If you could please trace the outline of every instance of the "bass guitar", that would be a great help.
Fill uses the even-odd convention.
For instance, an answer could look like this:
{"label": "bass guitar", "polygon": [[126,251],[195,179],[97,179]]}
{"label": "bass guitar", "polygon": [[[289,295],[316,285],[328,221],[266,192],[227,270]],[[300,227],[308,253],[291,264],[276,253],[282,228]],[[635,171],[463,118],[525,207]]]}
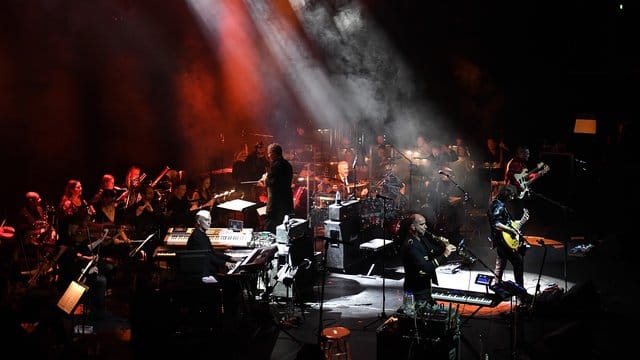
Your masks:
{"label": "bass guitar", "polygon": [[[523,199],[530,191],[529,188],[532,183],[550,170],[549,166],[541,162],[537,165],[535,169],[530,172],[525,169],[521,172],[513,175],[519,186],[522,189],[517,196],[519,199]],[[537,175],[531,179],[527,179],[531,173]]]}
{"label": "bass guitar", "polygon": [[527,245],[519,231],[529,218],[529,213],[527,209],[524,209],[522,219],[513,221],[512,220],[511,227],[515,229],[517,233],[515,237],[506,231],[502,231],[502,238],[505,244],[510,248],[515,251],[524,251]]}

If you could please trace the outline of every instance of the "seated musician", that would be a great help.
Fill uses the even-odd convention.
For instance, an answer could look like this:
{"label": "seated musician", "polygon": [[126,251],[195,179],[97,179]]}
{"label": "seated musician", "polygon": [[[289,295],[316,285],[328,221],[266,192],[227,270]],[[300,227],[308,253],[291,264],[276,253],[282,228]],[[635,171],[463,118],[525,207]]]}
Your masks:
{"label": "seated musician", "polygon": [[414,213],[404,222],[401,231],[402,241],[400,252],[405,272],[405,277],[403,287],[405,292],[411,292],[417,302],[426,302],[432,304],[436,304],[431,295],[431,283],[438,284],[436,273],[436,268],[447,263],[447,259],[456,249],[455,245],[450,244],[444,238],[436,236],[427,230],[426,218],[420,214]]}
{"label": "seated musician", "polygon": [[[109,316],[106,310],[105,296],[114,267],[108,262],[103,261],[99,255],[100,240],[90,239],[88,235],[88,222],[86,218],[74,217],[69,219],[65,234],[61,232],[59,242],[60,248],[59,267],[60,275],[57,280],[57,285],[60,291],[64,291],[72,281],[78,281],[85,284],[89,287],[88,294],[90,309],[90,316],[96,320],[103,319]],[[90,262],[91,266],[87,267]]]}
{"label": "seated musician", "polygon": [[117,195],[115,191],[111,189],[103,189],[95,204],[96,212],[94,219],[95,227],[100,232],[106,228],[111,230],[107,239],[103,242],[102,247],[103,254],[117,262],[127,257],[130,250],[131,241],[126,233],[126,228],[124,224],[125,218],[125,210],[121,207],[116,207],[116,203]]}
{"label": "seated musician", "polygon": [[225,273],[234,266],[234,263],[230,261],[231,257],[214,249],[206,233],[206,231],[210,228],[211,220],[211,216],[209,210],[199,210],[196,215],[196,227],[187,240],[187,250],[210,250],[206,267],[203,271],[203,277],[212,276],[222,273]]}
{"label": "seated musician", "polygon": [[341,192],[341,199],[348,199],[351,194],[356,194],[360,197],[366,197],[368,193],[368,189],[366,188],[361,189],[360,184],[355,182],[353,175],[350,172],[349,163],[346,161],[340,161],[337,165],[337,172],[333,178],[325,179],[318,185],[318,191],[325,193],[334,193]]}

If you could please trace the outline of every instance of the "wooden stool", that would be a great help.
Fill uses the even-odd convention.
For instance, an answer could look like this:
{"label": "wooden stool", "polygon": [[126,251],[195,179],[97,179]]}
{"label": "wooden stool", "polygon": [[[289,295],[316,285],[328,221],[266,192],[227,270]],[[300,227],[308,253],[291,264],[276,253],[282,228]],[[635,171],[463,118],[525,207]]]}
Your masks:
{"label": "wooden stool", "polygon": [[329,327],[322,330],[322,335],[325,340],[323,343],[323,347],[324,355],[326,360],[332,360],[336,358],[351,360],[351,355],[349,342],[350,330],[344,327]]}

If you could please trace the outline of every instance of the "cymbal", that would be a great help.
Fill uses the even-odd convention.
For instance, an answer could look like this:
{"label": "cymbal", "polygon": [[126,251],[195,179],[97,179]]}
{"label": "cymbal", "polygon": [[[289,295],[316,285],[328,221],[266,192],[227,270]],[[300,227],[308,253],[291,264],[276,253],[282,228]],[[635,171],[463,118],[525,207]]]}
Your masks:
{"label": "cymbal", "polygon": [[315,163],[314,166],[317,167],[322,167],[334,165],[336,165],[339,163],[336,161],[328,161],[330,162],[325,162]]}
{"label": "cymbal", "polygon": [[344,183],[338,179],[330,177],[317,177],[316,180],[327,184],[334,185],[344,185]]}
{"label": "cymbal", "polygon": [[336,193],[319,193],[318,192],[317,197],[319,200],[328,201],[335,201]]}

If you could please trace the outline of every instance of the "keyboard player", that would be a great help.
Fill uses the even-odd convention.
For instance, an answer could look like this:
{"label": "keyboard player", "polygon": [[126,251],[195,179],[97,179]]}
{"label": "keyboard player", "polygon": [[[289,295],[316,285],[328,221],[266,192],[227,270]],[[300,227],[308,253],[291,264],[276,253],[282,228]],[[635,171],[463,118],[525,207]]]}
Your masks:
{"label": "keyboard player", "polygon": [[214,249],[206,232],[209,228],[211,224],[211,213],[207,210],[201,210],[196,213],[196,227],[187,240],[187,250],[209,250],[208,259],[203,270],[203,277],[214,276],[222,273],[226,274],[235,265],[230,256]]}

